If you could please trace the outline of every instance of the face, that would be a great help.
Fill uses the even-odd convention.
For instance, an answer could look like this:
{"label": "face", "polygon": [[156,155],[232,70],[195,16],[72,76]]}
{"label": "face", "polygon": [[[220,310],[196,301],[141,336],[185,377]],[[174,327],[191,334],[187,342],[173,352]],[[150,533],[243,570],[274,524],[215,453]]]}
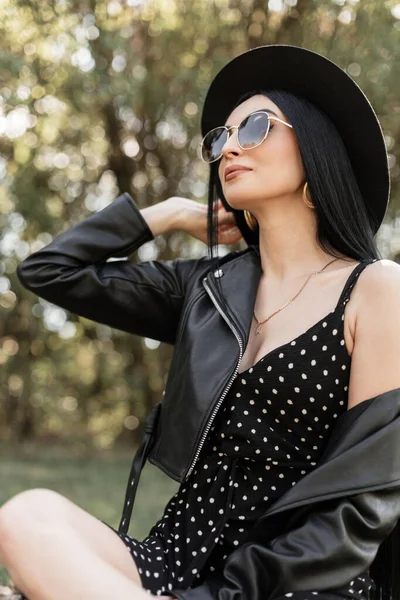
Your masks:
{"label": "face", "polygon": [[[233,130],[223,148],[223,155],[220,161],[218,171],[224,195],[228,203],[235,209],[249,209],[256,217],[269,200],[281,200],[301,194],[301,190],[305,180],[305,176],[294,130],[271,118],[271,127],[265,140],[257,147],[247,150],[240,149],[237,139],[237,130]],[[271,117],[276,116],[284,121],[288,122],[287,118],[270,99],[262,95],[255,95],[240,104],[230,115],[225,124],[226,126],[239,125],[243,119],[253,112],[259,110],[269,110]],[[236,166],[247,168],[237,171],[228,176],[225,172],[227,167]]]}

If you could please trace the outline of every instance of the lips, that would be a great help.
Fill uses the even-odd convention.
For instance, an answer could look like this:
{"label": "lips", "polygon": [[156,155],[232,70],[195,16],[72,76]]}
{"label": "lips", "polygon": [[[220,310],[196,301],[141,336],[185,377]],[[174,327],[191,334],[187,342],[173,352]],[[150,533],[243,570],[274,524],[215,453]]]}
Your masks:
{"label": "lips", "polygon": [[227,181],[236,177],[246,172],[251,171],[251,169],[242,165],[231,165],[226,168],[224,174],[225,181]]}

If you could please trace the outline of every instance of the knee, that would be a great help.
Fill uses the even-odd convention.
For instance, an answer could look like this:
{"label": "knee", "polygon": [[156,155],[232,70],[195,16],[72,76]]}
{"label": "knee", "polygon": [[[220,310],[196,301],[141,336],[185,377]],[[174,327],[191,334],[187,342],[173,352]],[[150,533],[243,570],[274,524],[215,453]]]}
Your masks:
{"label": "knee", "polygon": [[62,519],[62,515],[66,510],[66,499],[58,493],[51,490],[43,489],[30,489],[22,492],[13,497],[4,504],[0,509],[0,546],[12,540],[17,540],[20,534],[24,535],[31,530],[39,529],[56,520]]}

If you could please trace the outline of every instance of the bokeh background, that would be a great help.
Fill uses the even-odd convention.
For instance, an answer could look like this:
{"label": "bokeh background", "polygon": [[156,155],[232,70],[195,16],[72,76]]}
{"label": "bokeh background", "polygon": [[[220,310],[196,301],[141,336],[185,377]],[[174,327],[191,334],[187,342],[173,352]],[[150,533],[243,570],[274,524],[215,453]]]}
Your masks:
{"label": "bokeh background", "polygon": [[[15,273],[18,262],[50,241],[57,234],[113,201],[120,192],[129,191],[141,208],[177,194],[205,202],[207,167],[198,159],[199,119],[207,87],[214,74],[234,55],[260,44],[283,43],[298,45],[320,52],[343,67],[365,91],[380,119],[385,135],[392,180],[391,206],[377,238],[383,256],[399,260],[400,243],[400,4],[395,0],[111,0],[0,0],[0,503],[26,487],[45,486],[58,490],[116,526],[132,453],[141,436],[144,416],[161,397],[172,349],[153,340],[131,336],[82,319],[35,297],[20,286]],[[140,492],[136,535],[144,535],[175,486],[158,472],[147,475]],[[206,254],[206,246],[176,231],[144,245],[132,260],[165,259],[177,256],[200,256]]]}

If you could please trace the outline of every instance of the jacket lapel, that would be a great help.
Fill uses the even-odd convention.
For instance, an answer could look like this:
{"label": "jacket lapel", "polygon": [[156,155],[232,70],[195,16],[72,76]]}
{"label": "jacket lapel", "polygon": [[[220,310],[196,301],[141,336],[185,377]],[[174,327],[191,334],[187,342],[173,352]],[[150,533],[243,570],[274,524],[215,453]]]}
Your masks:
{"label": "jacket lapel", "polygon": [[[227,315],[236,327],[241,337],[245,347],[247,343],[261,272],[261,265],[259,256],[255,249],[249,248],[248,250],[236,257],[222,264],[219,272],[211,271],[207,277],[207,281],[217,298],[220,304],[226,311]],[[246,279],[244,283],[243,276],[245,272]],[[216,280],[218,279],[220,287]]]}

